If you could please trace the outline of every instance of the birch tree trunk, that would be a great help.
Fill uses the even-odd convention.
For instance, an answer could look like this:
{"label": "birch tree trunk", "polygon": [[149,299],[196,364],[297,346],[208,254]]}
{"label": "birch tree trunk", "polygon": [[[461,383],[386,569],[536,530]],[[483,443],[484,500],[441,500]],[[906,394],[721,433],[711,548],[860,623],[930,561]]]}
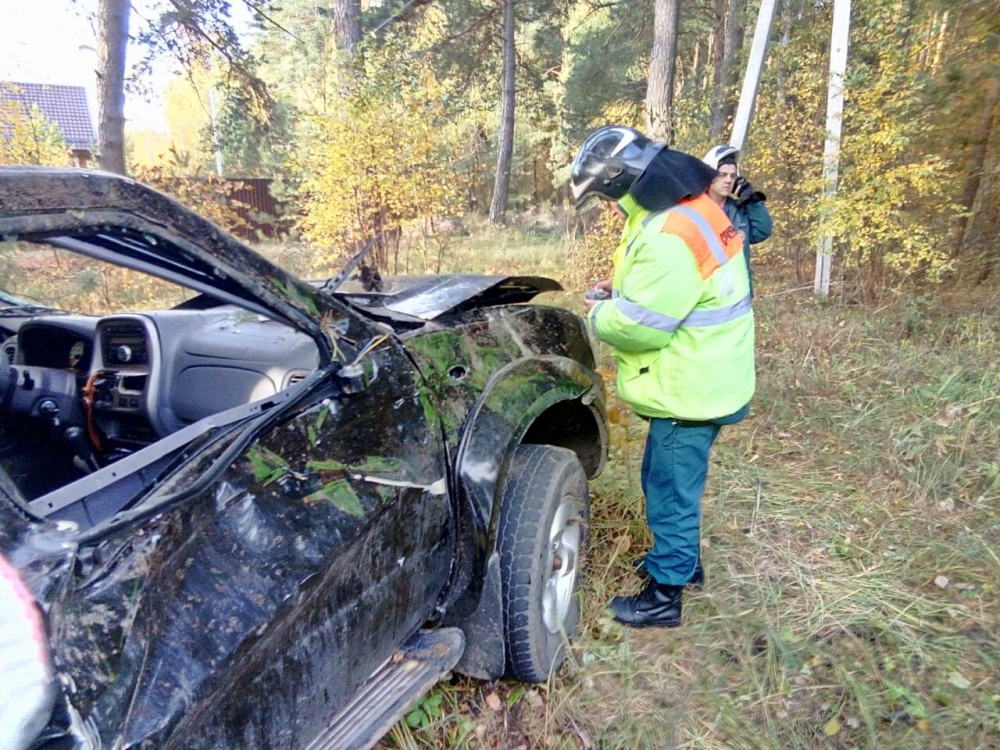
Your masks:
{"label": "birch tree trunk", "polygon": [[654,31],[652,51],[649,68],[646,107],[647,136],[655,140],[670,144],[674,137],[673,108],[673,98],[676,66],[677,41],[679,21],[679,0],[655,0],[654,13]]}
{"label": "birch tree trunk", "polygon": [[124,79],[128,36],[130,0],[99,0],[98,8],[97,51],[98,74],[97,83],[98,107],[99,111],[98,136],[99,162],[103,170],[124,175],[126,171],[124,148]]}
{"label": "birch tree trunk", "polygon": [[491,224],[504,223],[507,206],[513,148],[515,113],[515,51],[514,40],[515,0],[499,0],[502,4],[502,34],[503,56],[502,91],[502,106],[497,157],[497,166],[489,219]]}
{"label": "birch tree trunk", "polygon": [[947,8],[943,14],[940,25],[933,61],[931,67],[931,75],[936,75],[940,69],[948,31],[949,11]]}

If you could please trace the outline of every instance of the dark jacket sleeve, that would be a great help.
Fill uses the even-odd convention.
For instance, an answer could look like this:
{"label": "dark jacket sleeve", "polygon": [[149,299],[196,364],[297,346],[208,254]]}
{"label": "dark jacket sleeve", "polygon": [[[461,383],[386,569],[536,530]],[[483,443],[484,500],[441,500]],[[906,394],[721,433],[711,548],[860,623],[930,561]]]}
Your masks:
{"label": "dark jacket sleeve", "polygon": [[764,202],[762,201],[750,202],[743,207],[747,217],[749,226],[749,243],[754,244],[761,242],[769,238],[772,231],[772,219]]}

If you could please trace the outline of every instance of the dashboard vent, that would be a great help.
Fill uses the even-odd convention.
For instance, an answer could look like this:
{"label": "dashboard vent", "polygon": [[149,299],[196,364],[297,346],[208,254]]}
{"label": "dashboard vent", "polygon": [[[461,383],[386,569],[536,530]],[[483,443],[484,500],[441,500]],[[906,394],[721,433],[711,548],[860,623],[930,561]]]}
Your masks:
{"label": "dashboard vent", "polygon": [[308,377],[309,373],[304,371],[296,371],[288,375],[286,383],[286,388],[290,387],[300,382]]}

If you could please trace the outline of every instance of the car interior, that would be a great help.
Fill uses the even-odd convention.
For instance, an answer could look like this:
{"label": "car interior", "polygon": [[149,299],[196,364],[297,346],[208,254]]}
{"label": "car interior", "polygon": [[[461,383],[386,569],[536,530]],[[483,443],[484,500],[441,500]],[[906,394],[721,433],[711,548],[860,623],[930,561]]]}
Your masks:
{"label": "car interior", "polygon": [[[53,244],[2,243],[0,256],[20,272],[8,274],[8,293],[0,299],[0,346],[9,382],[0,414],[0,463],[29,502],[118,461],[209,416],[274,395],[305,378],[319,366],[317,346],[309,336],[253,310],[91,258],[80,258]],[[154,303],[121,310],[123,298]],[[63,263],[63,273],[51,267]]]}

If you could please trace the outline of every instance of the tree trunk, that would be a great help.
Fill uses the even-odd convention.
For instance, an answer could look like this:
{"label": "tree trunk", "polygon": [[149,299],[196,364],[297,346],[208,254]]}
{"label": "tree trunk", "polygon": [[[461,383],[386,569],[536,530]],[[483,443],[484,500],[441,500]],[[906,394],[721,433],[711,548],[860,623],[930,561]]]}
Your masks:
{"label": "tree trunk", "polygon": [[1000,80],[993,78],[986,92],[985,100],[980,108],[981,118],[974,138],[970,144],[966,169],[966,177],[959,201],[963,214],[955,219],[949,240],[949,256],[957,259],[964,248],[969,220],[968,214],[974,205],[981,186],[984,165],[996,108],[1000,97]]}
{"label": "tree trunk", "polygon": [[502,8],[503,77],[502,82],[502,106],[497,158],[497,167],[489,220],[491,224],[504,223],[507,206],[513,148],[515,113],[515,49],[514,42],[515,0],[500,0]]}
{"label": "tree trunk", "polygon": [[710,60],[713,70],[713,84],[710,105],[710,139],[713,144],[718,142],[723,131],[724,125],[723,112],[725,97],[725,85],[723,77],[723,61],[725,54],[725,24],[727,0],[714,0],[713,14],[714,18],[714,26],[711,38]]}
{"label": "tree trunk", "polygon": [[98,137],[99,163],[103,170],[120,174],[127,174],[124,150],[124,80],[129,22],[130,0],[99,0],[98,9],[97,57],[98,67],[97,89],[99,113]]}
{"label": "tree trunk", "polygon": [[713,37],[713,91],[711,103],[711,113],[710,132],[712,142],[717,143],[725,139],[724,131],[735,114],[737,102],[729,95],[737,83],[739,71],[735,64],[743,46],[744,29],[742,19],[741,4],[742,0],[715,0],[714,7],[716,25]]}
{"label": "tree trunk", "polygon": [[725,35],[725,48],[722,65],[723,94],[722,105],[720,113],[723,125],[723,131],[732,122],[736,112],[737,100],[729,93],[734,91],[738,85],[740,72],[736,64],[743,47],[744,33],[743,16],[741,6],[743,0],[729,0],[727,9]]}
{"label": "tree trunk", "polygon": [[943,56],[948,29],[949,15],[949,10],[946,9],[943,14],[938,35],[933,61],[931,67],[931,75],[935,75],[939,72],[943,58]]}
{"label": "tree trunk", "polygon": [[939,19],[938,11],[935,10],[926,25],[926,29],[921,28],[921,46],[917,58],[917,64],[919,72],[922,73],[927,72],[929,51],[933,44],[934,30],[937,26]]}
{"label": "tree trunk", "polygon": [[362,36],[361,13],[361,7],[360,0],[332,0],[332,12],[334,24],[334,35],[337,48],[343,52],[350,53],[361,40]]}
{"label": "tree trunk", "polygon": [[1000,201],[997,197],[999,185],[1000,167],[1000,98],[1000,82],[994,80],[987,95],[986,105],[992,104],[992,117],[989,121],[982,161],[978,166],[979,179],[976,194],[971,204],[971,216],[968,220],[962,243],[963,263],[978,266],[978,279],[984,280],[996,265],[996,259],[1000,246],[995,230],[1000,221]]}
{"label": "tree trunk", "polygon": [[694,82],[695,87],[699,85],[699,81],[701,74],[701,42],[699,39],[694,46],[694,51],[691,68],[690,77]]}
{"label": "tree trunk", "polygon": [[782,52],[779,56],[780,65],[777,71],[777,96],[779,101],[784,103],[786,94],[786,81],[790,72],[786,55],[787,50],[790,45],[794,11],[792,0],[785,0],[781,3],[780,22],[782,30],[779,39],[779,47]]}
{"label": "tree trunk", "polygon": [[672,115],[679,18],[679,0],[655,0],[652,55],[649,63],[646,109],[647,136],[655,140],[670,144],[674,135],[674,128]]}

